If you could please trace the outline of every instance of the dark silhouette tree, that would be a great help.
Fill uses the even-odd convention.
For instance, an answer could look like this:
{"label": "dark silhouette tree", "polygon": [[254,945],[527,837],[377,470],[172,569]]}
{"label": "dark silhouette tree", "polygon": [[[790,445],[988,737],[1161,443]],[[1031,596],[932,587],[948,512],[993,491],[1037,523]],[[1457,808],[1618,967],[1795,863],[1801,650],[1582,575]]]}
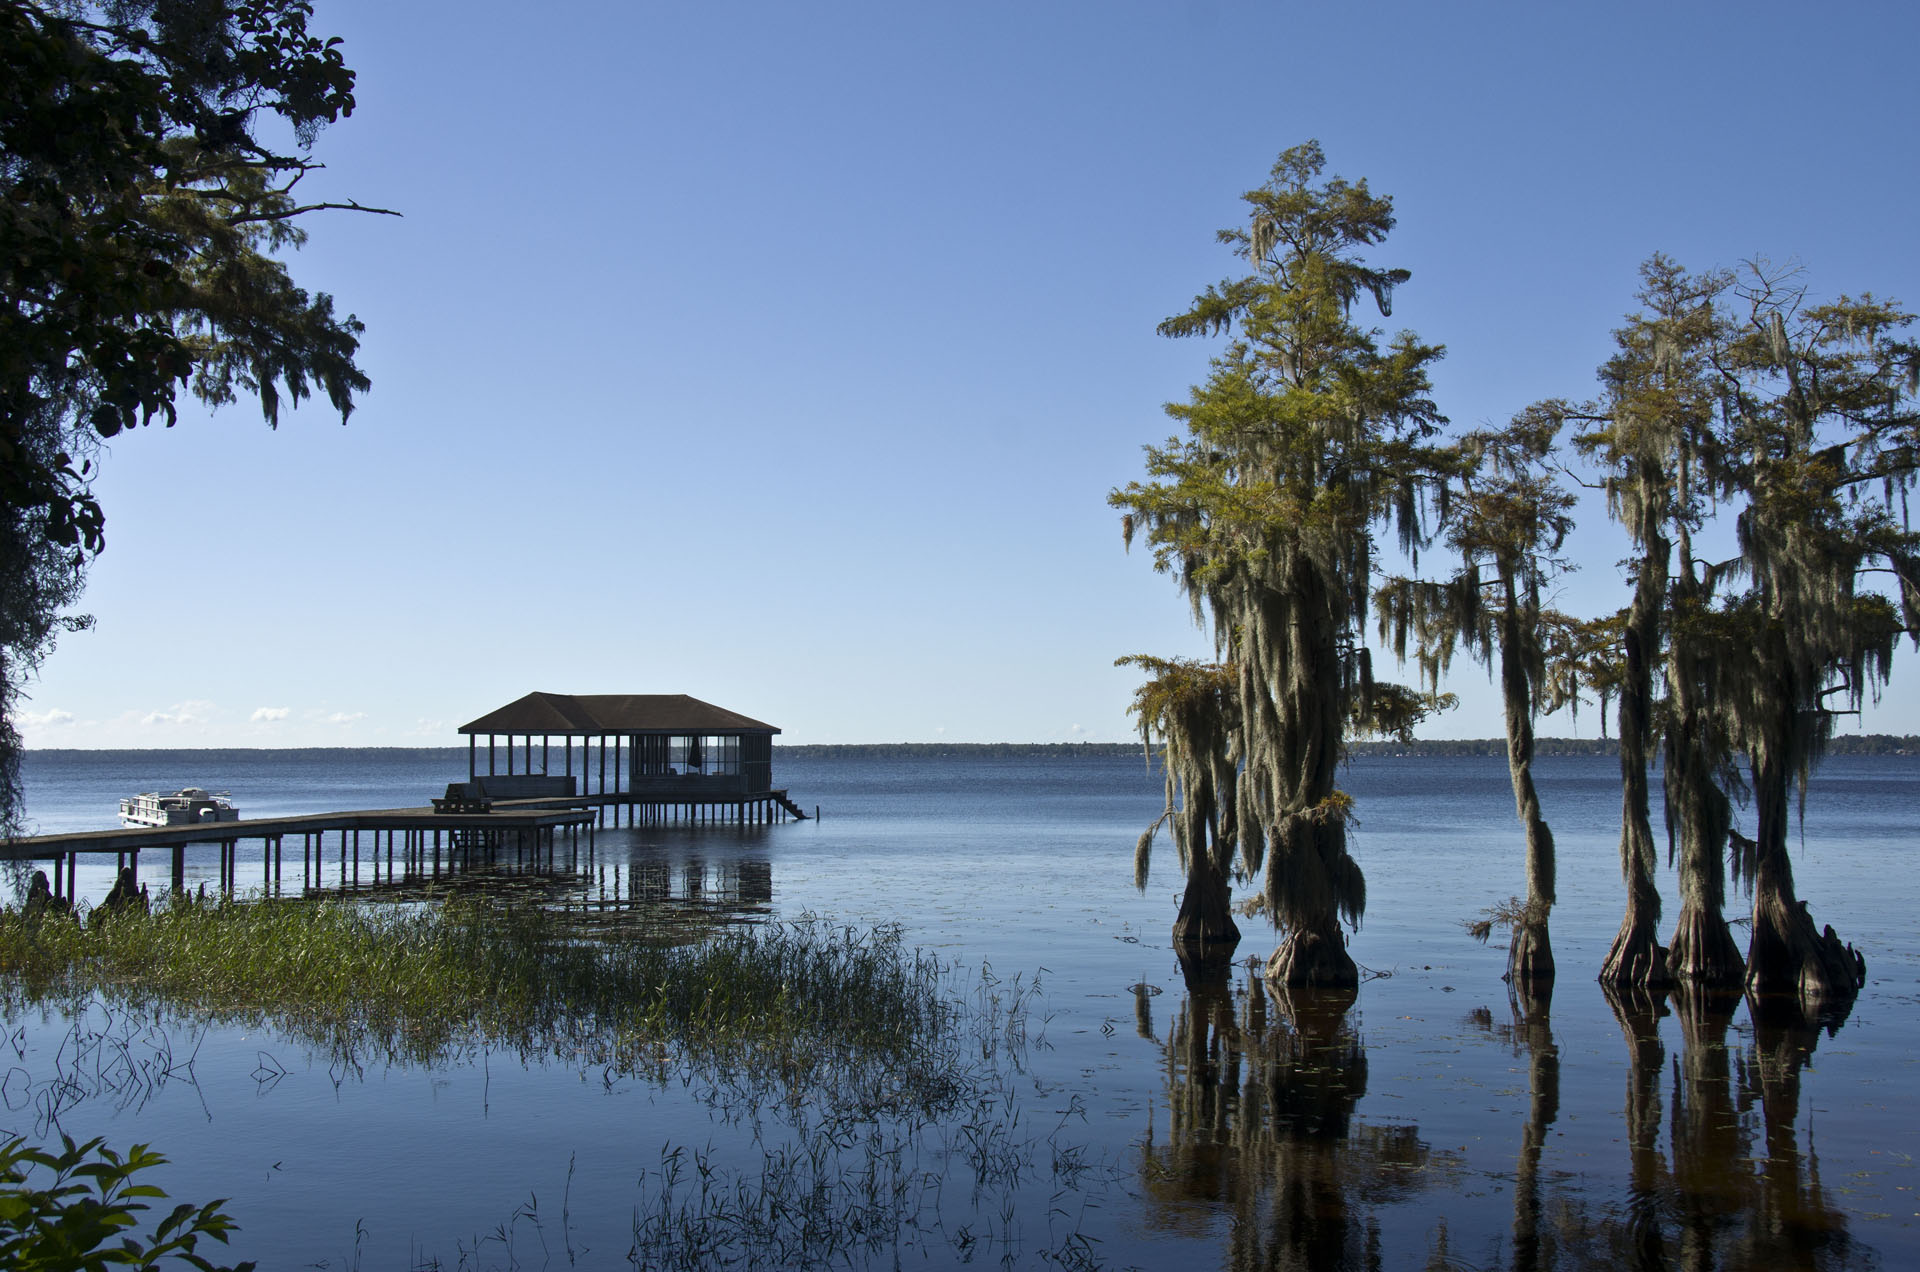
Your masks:
{"label": "dark silhouette tree", "polygon": [[334,41],[308,31],[308,0],[135,0],[95,3],[6,0],[0,11],[0,532],[20,545],[0,568],[7,622],[1,634],[0,820],[11,833],[19,819],[18,743],[11,720],[24,676],[45,653],[89,557],[104,546],[104,516],[90,486],[97,442],[159,417],[172,425],[181,389],[216,406],[250,394],[273,424],[282,406],[322,391],[343,419],[369,383],[354,361],[361,325],[335,315],[330,297],[300,290],[271,253],[300,244],[302,214],[340,204],[300,202],[295,187],[317,167],[308,150],[320,128],[352,112],[354,78]]}

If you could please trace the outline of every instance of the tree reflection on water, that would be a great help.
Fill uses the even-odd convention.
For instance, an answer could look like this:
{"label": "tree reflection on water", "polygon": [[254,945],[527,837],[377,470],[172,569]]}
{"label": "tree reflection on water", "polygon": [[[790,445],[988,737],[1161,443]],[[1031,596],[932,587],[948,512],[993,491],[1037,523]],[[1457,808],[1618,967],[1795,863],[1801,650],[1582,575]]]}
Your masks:
{"label": "tree reflection on water", "polygon": [[1229,962],[1183,963],[1188,988],[1164,1046],[1169,1122],[1165,1143],[1143,1143],[1142,1173],[1154,1228],[1199,1233],[1223,1213],[1230,1219],[1230,1266],[1237,1269],[1378,1268],[1381,1254],[1375,1208],[1409,1198],[1434,1181],[1426,1172],[1433,1154],[1412,1125],[1362,1123],[1354,1113],[1367,1088],[1367,1054],[1347,1015],[1355,992],[1268,988],[1255,980],[1235,989]]}
{"label": "tree reflection on water", "polygon": [[[1571,1122],[1557,1134],[1563,1072],[1547,994],[1509,995],[1510,1024],[1478,1011],[1469,1022],[1525,1063],[1528,1106],[1514,1140],[1512,1167],[1474,1175],[1462,1159],[1428,1146],[1415,1124],[1365,1118],[1369,1060],[1349,1010],[1354,995],[1283,991],[1249,978],[1236,985],[1230,963],[1184,963],[1187,991],[1161,1044],[1167,1117],[1163,1134],[1150,1129],[1140,1151],[1147,1224],[1153,1231],[1202,1239],[1224,1232],[1228,1267],[1240,1272],[1275,1269],[1375,1269],[1405,1262],[1391,1247],[1413,1213],[1426,1233],[1425,1268],[1543,1272],[1550,1269],[1850,1269],[1883,1267],[1879,1254],[1849,1234],[1847,1217],[1824,1185],[1810,1135],[1801,1141],[1801,1079],[1822,1031],[1837,1032],[1842,1019],[1811,1017],[1791,1001],[1747,1001],[1750,1037],[1732,1028],[1744,1000],[1719,993],[1605,993],[1623,1040],[1626,1082],[1618,1121],[1598,1128]],[[1485,1206],[1511,1181],[1511,1220],[1493,1219],[1504,1234],[1463,1243],[1449,1228],[1487,1232]],[[1141,1035],[1154,1036],[1149,998],[1139,999]]]}
{"label": "tree reflection on water", "polygon": [[[1726,1039],[1742,1000],[1736,995],[1682,989],[1672,996],[1607,990],[1606,1000],[1622,1032],[1627,1064],[1622,1119],[1626,1174],[1624,1197],[1594,1201],[1594,1181],[1562,1173],[1544,1198],[1538,1183],[1540,1147],[1559,1103],[1559,1065],[1543,1003],[1513,1002],[1514,1025],[1490,1028],[1529,1057],[1531,1113],[1523,1135],[1511,1246],[1485,1261],[1462,1261],[1439,1240],[1429,1267],[1509,1267],[1519,1272],[1541,1269],[1625,1268],[1640,1272],[1669,1269],[1840,1269],[1880,1267],[1876,1253],[1855,1241],[1820,1183],[1817,1156],[1799,1150],[1800,1073],[1811,1056],[1821,1028],[1837,1031],[1841,1020],[1808,1018],[1795,1003],[1751,1000],[1752,1045],[1735,1051]],[[1660,1026],[1669,1013],[1676,1019],[1681,1047],[1670,1059]]]}

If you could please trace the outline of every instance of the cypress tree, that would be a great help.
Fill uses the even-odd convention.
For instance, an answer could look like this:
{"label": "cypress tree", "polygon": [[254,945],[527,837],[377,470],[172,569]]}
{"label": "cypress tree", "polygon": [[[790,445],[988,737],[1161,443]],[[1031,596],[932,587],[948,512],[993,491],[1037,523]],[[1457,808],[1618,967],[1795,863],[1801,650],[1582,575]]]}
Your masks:
{"label": "cypress tree", "polygon": [[1221,662],[1234,668],[1237,754],[1236,821],[1243,864],[1251,872],[1264,864],[1265,906],[1284,935],[1267,969],[1270,981],[1292,985],[1353,985],[1358,979],[1340,924],[1357,924],[1365,907],[1365,878],[1346,848],[1351,799],[1336,787],[1337,770],[1349,721],[1374,715],[1377,694],[1363,640],[1376,528],[1392,522],[1408,547],[1420,542],[1424,492],[1435,479],[1436,461],[1426,443],[1442,419],[1429,398],[1428,368],[1443,352],[1405,332],[1389,341],[1355,321],[1354,307],[1368,299],[1384,314],[1408,271],[1376,268],[1362,259],[1394,226],[1391,202],[1359,183],[1321,177],[1326,159],[1316,142],[1283,152],[1264,185],[1246,194],[1248,224],[1219,234],[1251,272],[1210,287],[1159,329],[1172,337],[1231,335],[1206,381],[1166,410],[1186,431],[1147,451],[1149,479],[1113,493],[1129,537],[1144,531],[1159,568],[1174,573],[1198,615],[1210,623]]}

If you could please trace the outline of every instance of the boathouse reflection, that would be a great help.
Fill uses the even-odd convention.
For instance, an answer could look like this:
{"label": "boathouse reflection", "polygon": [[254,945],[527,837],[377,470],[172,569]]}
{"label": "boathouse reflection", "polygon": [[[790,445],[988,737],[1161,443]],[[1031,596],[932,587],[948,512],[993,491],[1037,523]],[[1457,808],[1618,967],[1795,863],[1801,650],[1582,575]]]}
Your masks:
{"label": "boathouse reflection", "polygon": [[1149,1202],[1148,1223],[1161,1231],[1203,1232],[1224,1212],[1232,1217],[1229,1266],[1235,1269],[1376,1268],[1380,1266],[1379,1231],[1372,1210],[1410,1197],[1431,1182],[1429,1149],[1412,1125],[1358,1122],[1354,1112],[1368,1085],[1365,1047],[1348,1019],[1354,991],[1269,990],[1258,980],[1233,981],[1233,968],[1216,962],[1186,964],[1187,990],[1164,1044],[1167,1127],[1164,1143],[1150,1135],[1143,1145],[1140,1172]]}

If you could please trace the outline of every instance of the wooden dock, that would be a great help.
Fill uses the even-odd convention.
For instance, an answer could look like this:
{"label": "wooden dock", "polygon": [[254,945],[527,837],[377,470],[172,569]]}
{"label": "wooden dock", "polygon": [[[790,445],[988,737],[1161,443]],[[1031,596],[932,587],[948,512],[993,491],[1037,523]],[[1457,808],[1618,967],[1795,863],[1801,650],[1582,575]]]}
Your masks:
{"label": "wooden dock", "polygon": [[404,868],[438,871],[442,861],[471,860],[476,852],[512,847],[518,852],[552,855],[560,835],[575,845],[584,829],[590,853],[596,828],[627,826],[678,824],[765,824],[808,817],[784,789],[732,793],[675,782],[650,789],[620,789],[593,794],[491,799],[481,811],[442,811],[431,806],[305,814],[150,828],[124,828],[22,837],[0,843],[0,861],[48,861],[53,894],[76,900],[77,862],[82,855],[116,855],[116,869],[138,866],[141,852],[171,852],[171,887],[184,888],[186,846],[200,842],[220,845],[219,887],[230,892],[238,885],[240,843],[261,841],[263,884],[271,889],[280,883],[285,840],[299,838],[304,882],[317,882],[330,836],[337,836],[341,869],[360,863],[363,832],[369,835],[377,871],[382,852],[390,867],[398,854]]}
{"label": "wooden dock", "polygon": [[0,843],[0,861],[49,861],[54,894],[73,898],[80,856],[115,854],[117,868],[138,866],[140,852],[170,851],[172,887],[184,888],[185,850],[190,843],[212,843],[220,846],[220,887],[233,891],[239,871],[239,844],[255,840],[261,841],[263,881],[271,887],[281,878],[285,840],[297,837],[301,844],[304,880],[316,878],[331,836],[337,835],[340,863],[359,863],[363,832],[369,835],[376,868],[383,848],[390,868],[397,851],[409,865],[431,865],[437,874],[444,847],[447,860],[510,845],[522,851],[551,854],[562,834],[573,844],[584,829],[591,845],[595,826],[604,816],[595,799],[511,801],[483,813],[437,813],[431,806],[297,815],[157,828],[127,828],[22,837]]}

